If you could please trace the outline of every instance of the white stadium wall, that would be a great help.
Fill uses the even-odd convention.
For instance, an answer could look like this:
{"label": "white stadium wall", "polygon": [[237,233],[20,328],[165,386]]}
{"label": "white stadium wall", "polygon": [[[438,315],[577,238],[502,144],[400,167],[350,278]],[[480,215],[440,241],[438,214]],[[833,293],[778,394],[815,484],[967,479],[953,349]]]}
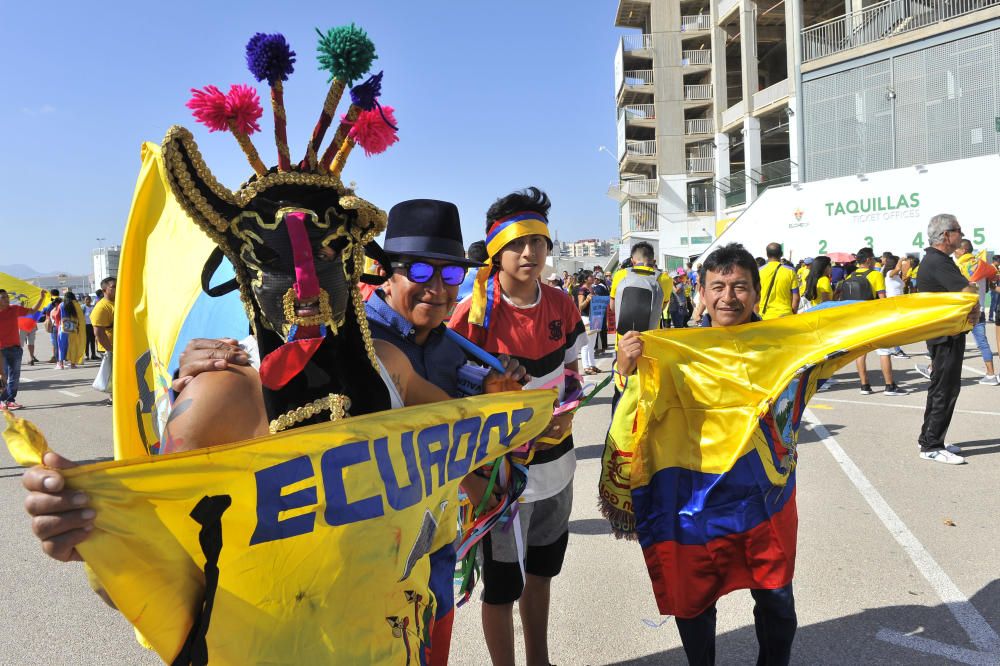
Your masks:
{"label": "white stadium wall", "polygon": [[926,232],[929,219],[937,213],[951,213],[957,216],[965,233],[977,250],[1000,251],[1000,214],[997,203],[1000,193],[1000,155],[979,157],[785,186],[768,189],[715,240],[702,257],[721,245],[736,242],[742,243],[754,256],[764,256],[765,246],[771,242],[783,242],[786,257],[795,260],[832,252],[856,252],[860,247],[871,246],[878,255],[886,250],[898,255],[921,253],[927,245]]}

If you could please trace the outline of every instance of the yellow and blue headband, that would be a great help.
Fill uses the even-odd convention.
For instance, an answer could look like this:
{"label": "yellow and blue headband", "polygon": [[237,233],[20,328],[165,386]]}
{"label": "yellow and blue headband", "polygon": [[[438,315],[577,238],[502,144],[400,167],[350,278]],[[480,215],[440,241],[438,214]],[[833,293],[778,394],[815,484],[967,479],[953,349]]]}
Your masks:
{"label": "yellow and blue headband", "polygon": [[[521,211],[496,221],[488,232],[486,239],[487,252],[491,260],[509,243],[519,238],[532,235],[542,235],[551,242],[546,218],[538,212]],[[500,297],[500,289],[492,265],[488,265],[478,270],[472,294],[469,316],[470,323],[488,329],[491,322],[491,314]]]}

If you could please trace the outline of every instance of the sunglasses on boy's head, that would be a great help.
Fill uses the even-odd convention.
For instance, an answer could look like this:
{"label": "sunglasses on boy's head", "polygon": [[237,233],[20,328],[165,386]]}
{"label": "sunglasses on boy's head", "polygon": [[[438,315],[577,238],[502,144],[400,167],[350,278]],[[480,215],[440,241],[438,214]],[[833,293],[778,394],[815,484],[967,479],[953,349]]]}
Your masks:
{"label": "sunglasses on boy's head", "polygon": [[453,286],[460,285],[466,277],[467,267],[453,264],[448,264],[440,266],[435,266],[425,261],[415,261],[413,262],[392,262],[392,269],[405,269],[407,277],[411,282],[422,284],[431,280],[436,270],[440,272],[442,280],[446,285]]}

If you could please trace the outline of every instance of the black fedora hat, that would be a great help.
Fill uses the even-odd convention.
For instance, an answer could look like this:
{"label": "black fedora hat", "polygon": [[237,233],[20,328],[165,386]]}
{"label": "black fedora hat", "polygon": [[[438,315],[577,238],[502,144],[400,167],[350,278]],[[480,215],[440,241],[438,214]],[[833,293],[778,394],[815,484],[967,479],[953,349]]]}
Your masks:
{"label": "black fedora hat", "polygon": [[471,267],[478,267],[484,265],[466,258],[458,209],[452,202],[427,199],[415,199],[397,203],[389,212],[383,247],[386,254],[396,257],[401,256],[444,260]]}

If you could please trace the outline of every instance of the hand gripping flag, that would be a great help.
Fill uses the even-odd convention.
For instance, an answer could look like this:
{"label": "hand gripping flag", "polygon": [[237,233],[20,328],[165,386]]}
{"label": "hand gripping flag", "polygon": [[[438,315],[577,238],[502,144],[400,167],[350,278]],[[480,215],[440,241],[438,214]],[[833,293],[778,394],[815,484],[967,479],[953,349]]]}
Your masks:
{"label": "hand gripping flag", "polygon": [[[97,513],[94,533],[77,548],[119,610],[137,628],[167,663],[254,664],[426,664],[437,608],[430,555],[457,537],[454,507],[463,476],[543,432],[551,417],[552,391],[520,391],[481,396],[362,416],[292,430],[247,442],[170,455],[94,464],[63,471],[69,487],[87,492]],[[38,464],[47,446],[40,433],[29,424],[8,414],[7,446],[21,464]],[[453,571],[443,573],[449,585]]]}
{"label": "hand gripping flag", "polygon": [[939,336],[959,334],[970,327],[967,319],[977,297],[964,293],[927,293],[813,310],[804,314],[728,328],[676,329],[644,333],[644,353],[615,413],[607,441],[600,484],[600,505],[618,536],[639,538],[660,612],[688,619],[699,614],[724,594],[741,588],[778,589],[793,580],[797,535],[795,464],[800,420],[809,398],[839,368],[873,349],[911,343]]}

